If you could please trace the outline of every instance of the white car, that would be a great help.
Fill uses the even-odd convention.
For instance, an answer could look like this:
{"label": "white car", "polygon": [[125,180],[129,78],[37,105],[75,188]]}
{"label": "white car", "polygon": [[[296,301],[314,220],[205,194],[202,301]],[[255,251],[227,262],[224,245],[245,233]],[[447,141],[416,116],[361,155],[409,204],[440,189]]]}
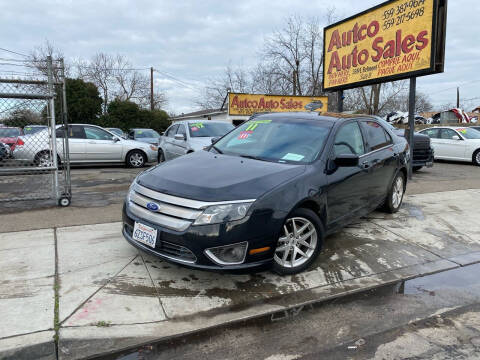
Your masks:
{"label": "white car", "polygon": [[220,121],[202,120],[187,120],[176,122],[170,126],[160,138],[159,147],[158,162],[164,162],[192,152],[201,150],[208,146],[212,145],[212,139],[219,138],[234,129],[234,126],[230,123]]}
{"label": "white car", "polygon": [[[68,129],[70,161],[72,164],[89,163],[124,163],[128,166],[137,168],[142,167],[148,162],[154,162],[157,160],[158,148],[157,146],[140,142],[124,139],[98,126],[86,124],[70,124]],[[20,136],[17,140],[13,153],[13,158],[22,161],[32,162],[39,166],[52,166],[50,151],[50,129],[46,129],[31,135]],[[63,145],[64,143],[65,127],[58,125],[56,131],[58,160],[62,162],[64,157]]]}
{"label": "white car", "polygon": [[428,128],[419,132],[426,135],[431,138],[431,144],[435,151],[435,159],[452,160],[466,162],[473,162],[475,165],[480,166],[480,131],[471,128],[458,126],[459,127],[438,127]]}

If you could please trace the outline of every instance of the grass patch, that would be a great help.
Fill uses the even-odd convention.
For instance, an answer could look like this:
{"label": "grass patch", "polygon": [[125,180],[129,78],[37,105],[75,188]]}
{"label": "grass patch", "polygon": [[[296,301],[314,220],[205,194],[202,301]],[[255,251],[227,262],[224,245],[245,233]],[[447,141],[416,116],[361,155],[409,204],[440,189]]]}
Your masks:
{"label": "grass patch", "polygon": [[101,327],[110,327],[111,325],[111,323],[109,322],[103,321],[99,321],[93,325],[96,325],[94,326]]}

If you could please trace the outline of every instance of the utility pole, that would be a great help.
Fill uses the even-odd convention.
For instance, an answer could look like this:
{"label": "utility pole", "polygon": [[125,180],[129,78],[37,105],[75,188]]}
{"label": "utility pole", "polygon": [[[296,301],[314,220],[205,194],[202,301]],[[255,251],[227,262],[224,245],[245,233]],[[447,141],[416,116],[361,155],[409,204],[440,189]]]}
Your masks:
{"label": "utility pole", "polygon": [[458,86],[457,89],[457,108],[460,108],[460,91]]}
{"label": "utility pole", "polygon": [[150,76],[151,74],[150,83],[151,88],[150,91],[150,103],[151,111],[155,110],[154,109],[154,92],[153,83],[154,85],[153,76],[153,67],[151,67],[150,72]]}

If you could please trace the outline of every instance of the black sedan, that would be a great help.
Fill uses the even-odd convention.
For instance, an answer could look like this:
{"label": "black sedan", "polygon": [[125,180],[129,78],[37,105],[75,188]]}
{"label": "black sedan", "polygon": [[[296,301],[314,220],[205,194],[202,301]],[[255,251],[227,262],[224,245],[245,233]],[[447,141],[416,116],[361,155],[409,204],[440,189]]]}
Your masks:
{"label": "black sedan", "polygon": [[295,274],[310,266],[321,250],[325,236],[332,233],[381,206],[390,213],[399,211],[406,187],[409,155],[406,139],[395,136],[389,128],[373,117],[342,118],[321,116],[313,113],[264,114],[239,126],[213,144],[207,151],[201,151],[161,164],[142,173],[133,182],[124,205],[123,216],[123,235],[131,244],[144,251],[170,261],[195,268],[221,270],[258,269],[273,265],[273,269],[280,274]]}

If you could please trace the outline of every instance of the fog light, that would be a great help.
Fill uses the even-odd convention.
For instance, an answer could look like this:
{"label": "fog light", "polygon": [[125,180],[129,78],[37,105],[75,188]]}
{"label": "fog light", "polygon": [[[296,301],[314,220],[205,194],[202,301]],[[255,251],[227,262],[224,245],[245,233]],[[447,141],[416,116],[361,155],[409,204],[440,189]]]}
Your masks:
{"label": "fog light", "polygon": [[236,265],[240,264],[244,262],[248,246],[248,242],[241,242],[243,243],[234,244],[220,247],[210,248],[205,250],[205,254],[212,260],[216,263],[222,265]]}

